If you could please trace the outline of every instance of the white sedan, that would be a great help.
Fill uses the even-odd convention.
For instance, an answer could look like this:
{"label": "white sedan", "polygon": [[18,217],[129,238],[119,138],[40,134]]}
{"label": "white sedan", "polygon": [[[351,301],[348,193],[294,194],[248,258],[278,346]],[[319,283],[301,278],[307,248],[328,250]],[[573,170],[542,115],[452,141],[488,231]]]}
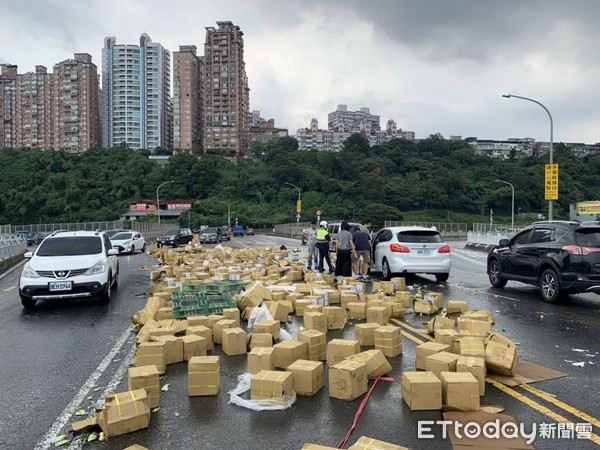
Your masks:
{"label": "white sedan", "polygon": [[441,282],[447,281],[451,267],[450,248],[441,235],[435,228],[416,227],[391,227],[380,229],[372,239],[371,260],[370,267],[373,272],[381,272],[384,279],[389,280],[391,276],[396,275],[423,273],[435,275],[436,279]]}
{"label": "white sedan", "polygon": [[119,254],[124,253],[133,254],[137,250],[146,251],[146,243],[144,238],[139,232],[133,231],[124,231],[116,234],[111,238],[110,238],[113,248],[119,251]]}

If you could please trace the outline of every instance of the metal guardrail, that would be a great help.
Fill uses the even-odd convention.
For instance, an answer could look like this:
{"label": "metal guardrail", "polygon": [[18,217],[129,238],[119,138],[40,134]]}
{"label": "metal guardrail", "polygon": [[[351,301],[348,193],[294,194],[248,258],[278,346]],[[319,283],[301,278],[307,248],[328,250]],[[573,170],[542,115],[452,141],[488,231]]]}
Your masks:
{"label": "metal guardrail", "polygon": [[404,226],[418,226],[428,228],[435,227],[444,238],[452,238],[459,239],[467,237],[468,227],[468,223],[457,223],[435,222],[421,222],[399,221],[385,221],[385,227]]}
{"label": "metal guardrail", "polygon": [[26,252],[27,246],[25,239],[5,239],[3,236],[0,240],[0,261],[9,258],[22,254]]}

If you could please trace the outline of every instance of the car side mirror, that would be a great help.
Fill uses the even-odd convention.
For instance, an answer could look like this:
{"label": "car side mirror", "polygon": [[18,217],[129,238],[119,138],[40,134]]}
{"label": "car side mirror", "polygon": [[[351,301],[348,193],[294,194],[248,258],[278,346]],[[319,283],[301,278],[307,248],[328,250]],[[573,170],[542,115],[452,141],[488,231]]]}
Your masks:
{"label": "car side mirror", "polygon": [[499,242],[499,246],[504,247],[506,247],[510,244],[509,243],[508,239],[501,239]]}
{"label": "car side mirror", "polygon": [[28,258],[28,259],[32,257],[33,256],[33,252],[27,252],[23,254],[24,258]]}
{"label": "car side mirror", "polygon": [[114,255],[118,255],[119,254],[118,250],[114,249],[109,249],[107,254],[110,256]]}

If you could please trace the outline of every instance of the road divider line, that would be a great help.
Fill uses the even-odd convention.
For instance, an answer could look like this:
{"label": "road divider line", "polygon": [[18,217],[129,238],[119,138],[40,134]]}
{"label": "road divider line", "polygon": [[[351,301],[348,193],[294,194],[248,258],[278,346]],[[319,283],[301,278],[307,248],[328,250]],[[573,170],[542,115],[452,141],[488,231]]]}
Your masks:
{"label": "road divider line", "polygon": [[17,288],[17,286],[15,285],[4,289],[3,288],[3,292],[8,292],[13,290]]}
{"label": "road divider line", "polygon": [[472,263],[485,267],[487,266],[487,262],[483,262],[471,257],[465,256],[460,254],[455,251],[451,251],[451,255]]}
{"label": "road divider line", "polygon": [[232,237],[231,241],[235,242],[241,245],[245,248],[249,248],[251,247],[242,241],[234,237]]}
{"label": "road divider line", "polygon": [[62,429],[67,423],[82,402],[88,395],[90,391],[104,373],[116,355],[121,349],[131,335],[132,327],[131,325],[119,338],[109,352],[82,386],[78,392],[69,403],[57,418],[47,432],[41,438],[34,448],[34,450],[40,450],[47,449],[54,446],[52,440]]}
{"label": "road divider line", "polygon": [[23,259],[22,261],[16,264],[16,265],[9,269],[5,272],[1,274],[0,275],[0,280],[2,279],[14,271],[19,267],[22,265],[23,265],[28,261],[27,259]]}

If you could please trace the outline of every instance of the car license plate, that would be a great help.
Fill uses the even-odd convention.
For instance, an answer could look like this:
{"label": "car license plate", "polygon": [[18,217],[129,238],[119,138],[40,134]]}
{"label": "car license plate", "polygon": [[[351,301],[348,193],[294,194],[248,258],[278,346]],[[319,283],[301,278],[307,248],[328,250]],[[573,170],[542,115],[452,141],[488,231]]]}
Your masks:
{"label": "car license plate", "polygon": [[429,249],[418,249],[417,251],[417,255],[425,256],[429,256],[431,254],[431,250]]}
{"label": "car license plate", "polygon": [[72,281],[66,281],[64,282],[50,282],[49,285],[49,290],[52,291],[62,291],[71,290],[72,288]]}

